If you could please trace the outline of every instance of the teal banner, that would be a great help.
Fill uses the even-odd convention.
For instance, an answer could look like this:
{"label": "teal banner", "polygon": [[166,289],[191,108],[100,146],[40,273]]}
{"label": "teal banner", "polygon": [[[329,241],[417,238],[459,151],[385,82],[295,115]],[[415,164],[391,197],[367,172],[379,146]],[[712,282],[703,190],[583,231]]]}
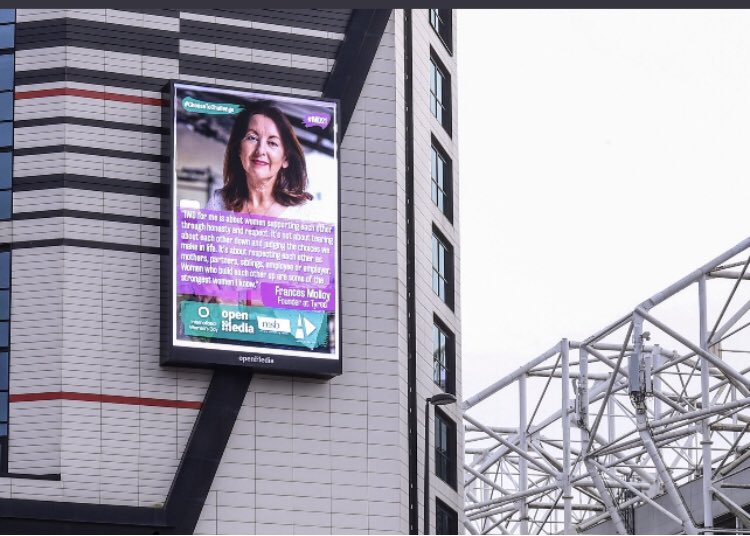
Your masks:
{"label": "teal banner", "polygon": [[328,344],[328,329],[327,314],[323,312],[294,310],[188,301],[182,301],[180,305],[181,312],[180,316],[185,335],[204,338],[304,347],[311,350]]}
{"label": "teal banner", "polygon": [[226,103],[219,103],[207,102],[192,98],[193,97],[186,97],[182,99],[182,105],[186,112],[190,112],[208,114],[237,114],[243,110],[242,106],[236,104]]}

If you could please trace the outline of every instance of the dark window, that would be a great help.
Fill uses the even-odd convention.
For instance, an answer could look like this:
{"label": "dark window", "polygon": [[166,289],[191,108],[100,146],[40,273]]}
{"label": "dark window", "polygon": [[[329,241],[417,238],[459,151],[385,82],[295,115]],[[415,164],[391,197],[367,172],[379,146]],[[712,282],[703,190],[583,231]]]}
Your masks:
{"label": "dark window", "polygon": [[0,290],[0,320],[8,320],[10,312],[9,311],[10,303],[9,290]]}
{"label": "dark window", "polygon": [[453,488],[456,489],[457,460],[456,455],[456,428],[454,423],[440,410],[436,407],[435,412],[435,472],[437,476]]}
{"label": "dark window", "polygon": [[8,390],[8,352],[0,352],[0,390]]}
{"label": "dark window", "polygon": [[9,121],[13,119],[13,92],[4,92],[0,94],[0,120],[5,121]]}
{"label": "dark window", "polygon": [[436,517],[435,522],[437,535],[453,535],[458,534],[458,517],[456,511],[448,506],[439,499],[436,498]]}
{"label": "dark window", "polygon": [[11,24],[6,24],[4,25],[0,25],[0,49],[14,48],[15,27]]}
{"label": "dark window", "polygon": [[430,109],[431,113],[440,123],[449,135],[451,134],[451,96],[450,79],[445,68],[433,54],[430,61]]}
{"label": "dark window", "polygon": [[10,219],[11,215],[11,211],[12,197],[10,190],[0,190],[0,220],[5,220]]}
{"label": "dark window", "polygon": [[[11,152],[2,152],[0,148],[0,220],[6,220],[11,218],[12,212],[12,163],[13,157]],[[13,130],[12,122],[0,123],[0,139],[4,136],[12,138]]]}
{"label": "dark window", "polygon": [[9,411],[8,402],[9,381],[10,309],[10,290],[11,252],[7,249],[0,251],[0,314],[1,318],[0,323],[0,473],[7,473],[8,464],[7,453],[8,429],[8,415]]}
{"label": "dark window", "polygon": [[453,308],[453,253],[452,248],[444,238],[433,228],[432,245],[432,288],[436,295],[451,308]]}
{"label": "dark window", "polygon": [[0,189],[10,189],[12,181],[11,182],[12,170],[12,153],[8,152],[0,152]]}
{"label": "dark window", "polygon": [[440,38],[447,50],[452,53],[452,14],[450,9],[429,9],[429,18],[430,24]]}
{"label": "dark window", "polygon": [[434,139],[431,148],[431,193],[432,201],[447,218],[452,222],[452,165],[451,161]]}
{"label": "dark window", "polygon": [[4,54],[0,56],[0,90],[13,90],[14,70],[14,58],[13,54]]}
{"label": "dark window", "polygon": [[10,286],[10,251],[0,251],[0,289],[8,289]]}
{"label": "dark window", "polygon": [[15,24],[15,10],[0,10],[0,49],[5,49],[4,53],[0,54],[0,220],[10,219],[12,214],[12,158],[13,135],[14,73],[14,55],[12,50],[14,46]]}
{"label": "dark window", "polygon": [[453,335],[436,317],[433,324],[433,378],[435,383],[444,391],[450,393],[455,393],[455,340]]}
{"label": "dark window", "polygon": [[13,124],[9,120],[4,122],[0,122],[0,146],[8,146],[12,145],[13,139]]}

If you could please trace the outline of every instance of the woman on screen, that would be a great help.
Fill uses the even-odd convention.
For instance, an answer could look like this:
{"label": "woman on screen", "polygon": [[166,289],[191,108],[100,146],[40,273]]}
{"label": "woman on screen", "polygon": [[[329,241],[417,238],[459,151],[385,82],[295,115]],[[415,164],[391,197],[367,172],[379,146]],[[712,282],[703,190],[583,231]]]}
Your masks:
{"label": "woman on screen", "polygon": [[314,197],[307,191],[308,182],[306,162],[303,150],[291,124],[285,115],[269,101],[257,101],[247,105],[235,120],[226,149],[223,168],[224,174],[224,186],[212,195],[205,208],[211,210],[222,210],[271,217],[308,220],[317,220],[310,202]]}
{"label": "woman on screen", "polygon": [[[211,195],[203,209],[186,209],[180,215],[185,226],[185,243],[192,246],[177,266],[177,274],[183,278],[178,286],[178,337],[199,342],[205,339],[226,344],[243,345],[331,353],[335,351],[335,334],[329,324],[336,321],[335,282],[336,259],[335,228],[325,216],[325,202],[309,193],[308,166],[302,146],[286,114],[270,100],[246,100],[234,120],[224,152],[223,165],[223,185]],[[320,184],[337,182],[325,173],[331,165],[320,166],[322,156],[314,149],[310,154],[310,164]],[[290,233],[269,233],[268,229],[286,230]],[[206,320],[212,313],[217,319]],[[205,327],[212,321],[212,329]],[[240,218],[225,213],[236,213]]]}

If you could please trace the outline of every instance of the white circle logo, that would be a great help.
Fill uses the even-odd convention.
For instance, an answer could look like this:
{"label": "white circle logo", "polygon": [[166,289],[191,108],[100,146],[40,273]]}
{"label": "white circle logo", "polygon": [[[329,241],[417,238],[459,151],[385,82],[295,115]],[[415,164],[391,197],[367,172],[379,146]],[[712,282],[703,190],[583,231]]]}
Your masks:
{"label": "white circle logo", "polygon": [[210,315],[210,311],[208,307],[204,306],[202,306],[198,308],[197,312],[198,316],[202,318],[206,318]]}

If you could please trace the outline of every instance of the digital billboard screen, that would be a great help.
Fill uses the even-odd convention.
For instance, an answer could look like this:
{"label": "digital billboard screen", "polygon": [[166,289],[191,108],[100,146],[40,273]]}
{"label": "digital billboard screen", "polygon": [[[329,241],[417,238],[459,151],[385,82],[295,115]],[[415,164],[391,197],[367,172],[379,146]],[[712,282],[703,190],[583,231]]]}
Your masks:
{"label": "digital billboard screen", "polygon": [[201,366],[234,365],[266,372],[328,376],[341,373],[339,330],[339,160],[337,140],[337,102],[326,100],[176,83],[172,85],[172,129],[173,141],[171,283],[171,345],[162,358],[162,363]]}

